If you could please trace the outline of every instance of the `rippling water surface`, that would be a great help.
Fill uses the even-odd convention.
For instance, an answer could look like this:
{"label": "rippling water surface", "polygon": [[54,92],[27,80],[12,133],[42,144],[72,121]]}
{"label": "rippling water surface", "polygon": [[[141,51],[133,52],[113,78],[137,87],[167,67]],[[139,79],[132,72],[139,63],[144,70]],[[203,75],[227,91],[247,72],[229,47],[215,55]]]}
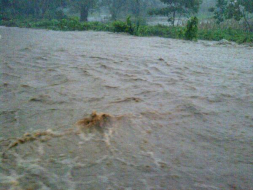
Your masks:
{"label": "rippling water surface", "polygon": [[103,32],[62,32],[0,27],[0,54],[0,151],[1,155],[0,166],[0,189],[156,189],[253,189],[253,48],[234,44],[202,41],[192,42],[154,37],[146,38]]}

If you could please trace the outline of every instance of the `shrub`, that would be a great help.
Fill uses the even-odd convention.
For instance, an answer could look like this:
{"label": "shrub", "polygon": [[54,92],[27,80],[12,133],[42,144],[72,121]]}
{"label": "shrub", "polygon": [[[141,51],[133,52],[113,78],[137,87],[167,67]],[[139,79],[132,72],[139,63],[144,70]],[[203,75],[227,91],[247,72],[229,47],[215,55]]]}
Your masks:
{"label": "shrub", "polygon": [[84,29],[88,30],[103,31],[112,31],[112,32],[114,31],[114,27],[110,24],[106,24],[99,22],[85,22],[84,24],[83,22]]}
{"label": "shrub", "polygon": [[112,23],[92,22],[80,22],[77,17],[72,18],[57,20],[56,19],[50,20],[46,19],[40,20],[36,20],[33,18],[26,18],[18,17],[14,19],[4,19],[0,20],[0,25],[9,26],[33,28],[42,28],[54,30],[61,30],[66,31],[79,30],[83,31],[84,30],[107,31],[116,32],[125,32],[133,35],[140,36],[156,36],[183,39],[183,38],[191,40],[197,39],[197,34],[199,39],[208,40],[214,40],[218,41],[224,39],[231,41],[234,41],[238,43],[253,43],[253,33],[244,31],[239,29],[229,28],[226,29],[222,28],[202,28],[198,30],[196,23],[197,23],[196,18],[194,22],[192,22],[192,18],[188,23],[187,27],[174,27],[161,25],[151,26],[132,21],[129,16],[125,22],[121,21],[116,21]]}
{"label": "shrub", "polygon": [[198,18],[196,17],[192,17],[187,23],[185,35],[185,39],[188,40],[197,40],[198,28]]}
{"label": "shrub", "polygon": [[134,34],[134,28],[131,21],[131,16],[128,16],[126,20],[126,24],[128,28],[127,29],[127,33],[128,33],[132,35]]}
{"label": "shrub", "polygon": [[134,34],[134,27],[131,21],[131,17],[129,17],[131,16],[127,17],[126,22],[121,21],[117,21],[113,22],[114,32],[124,32],[128,33],[132,35]]}
{"label": "shrub", "polygon": [[113,21],[114,32],[127,32],[128,28],[127,24],[125,22],[121,21],[115,21],[114,23]]}
{"label": "shrub", "polygon": [[58,25],[61,30],[82,30],[83,28],[82,24],[81,23],[77,17],[71,17],[73,18],[65,19],[60,20],[59,24]]}

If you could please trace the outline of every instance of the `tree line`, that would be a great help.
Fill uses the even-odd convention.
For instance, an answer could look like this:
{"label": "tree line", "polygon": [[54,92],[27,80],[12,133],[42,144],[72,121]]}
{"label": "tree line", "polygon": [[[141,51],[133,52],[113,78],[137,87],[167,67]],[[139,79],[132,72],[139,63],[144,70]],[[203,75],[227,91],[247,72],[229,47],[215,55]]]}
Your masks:
{"label": "tree line", "polygon": [[209,9],[210,12],[214,12],[214,17],[216,20],[218,24],[219,24],[225,20],[229,19],[233,19],[238,21],[243,20],[246,24],[248,28],[248,30],[253,31],[253,27],[249,20],[253,18],[253,0],[217,0],[216,3],[216,7],[213,7]]}
{"label": "tree line", "polygon": [[2,17],[27,16],[31,16],[34,18],[56,18],[56,19],[64,17],[66,11],[73,12],[78,12],[80,16],[80,21],[87,21],[88,16],[91,12],[100,8],[108,8],[112,20],[116,20],[123,12],[137,16],[137,17],[146,12],[149,7],[154,7],[160,4],[159,0],[0,0],[0,9]]}
{"label": "tree line", "polygon": [[[33,18],[40,19],[46,18],[47,19],[59,19],[66,18],[66,12],[74,12],[79,14],[80,21],[87,21],[90,13],[102,8],[108,10],[111,20],[117,20],[122,14],[129,15],[133,15],[136,17],[146,16],[146,14],[153,15],[162,15],[168,17],[168,20],[174,27],[176,18],[181,17],[187,18],[198,13],[202,0],[0,0],[0,12],[1,10],[0,18],[5,19],[17,17],[25,17],[29,16]],[[227,19],[234,19],[238,21],[243,20],[246,24],[249,30],[253,30],[252,24],[250,22],[253,12],[253,0],[216,0],[216,5],[208,10],[213,13],[214,17],[218,23],[220,23]],[[211,0],[203,0],[207,4]]]}

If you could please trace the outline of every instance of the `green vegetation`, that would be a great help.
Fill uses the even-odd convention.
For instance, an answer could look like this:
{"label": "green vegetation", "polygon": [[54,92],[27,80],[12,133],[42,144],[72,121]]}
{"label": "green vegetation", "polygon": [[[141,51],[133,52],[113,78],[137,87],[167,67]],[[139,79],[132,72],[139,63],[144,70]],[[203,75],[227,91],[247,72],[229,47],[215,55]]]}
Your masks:
{"label": "green vegetation", "polygon": [[191,23],[187,27],[177,26],[178,27],[160,25],[152,26],[146,25],[144,21],[139,20],[131,21],[129,16],[125,22],[121,21],[117,21],[105,23],[97,22],[80,22],[79,18],[70,18],[57,20],[55,19],[49,20],[45,19],[41,20],[27,19],[20,19],[4,20],[0,21],[0,25],[12,27],[19,27],[32,28],[45,29],[67,31],[83,31],[87,30],[102,31],[119,32],[123,32],[138,36],[156,36],[170,38],[181,39],[196,40],[196,38],[204,40],[214,40],[218,41],[224,39],[240,43],[253,43],[253,33],[241,30],[229,28],[227,29],[207,29],[205,28],[197,30],[196,26],[197,18],[193,18],[187,23]]}
{"label": "green vegetation", "polygon": [[198,18],[196,17],[192,17],[188,22],[186,27],[185,38],[187,40],[197,40],[198,28]]}
{"label": "green vegetation", "polygon": [[135,30],[130,19],[132,18],[129,16],[126,21],[127,22],[120,21],[116,21],[112,23],[112,24],[114,28],[114,32],[123,32],[128,33],[132,35],[133,35]]}
{"label": "green vegetation", "polygon": [[233,41],[241,44],[242,43],[253,43],[253,33],[235,29],[229,28],[227,29],[202,29],[198,31],[198,39],[210,40],[219,41],[223,39],[225,39],[229,41]]}
{"label": "green vegetation", "polygon": [[[241,43],[253,43],[253,20],[253,0],[217,0],[214,2],[211,0],[50,0],[0,0],[0,25],[33,28],[40,28],[53,30],[70,31],[76,31],[92,30],[99,31],[122,32],[138,36],[156,36],[180,39],[193,40],[201,39],[206,40],[220,40],[224,39]],[[148,13],[154,15],[162,15],[168,18],[169,26],[162,25],[148,26],[145,19]],[[88,17],[92,14],[100,15],[104,15],[108,18],[106,22],[88,22]],[[200,21],[196,16],[204,1],[205,10],[209,9],[210,18],[207,18],[207,13],[202,11]],[[126,18],[126,15],[131,15],[133,19],[129,16]],[[78,16],[73,18],[73,14]],[[122,20],[124,17],[126,20]]]}
{"label": "green vegetation", "polygon": [[176,16],[180,17],[183,16],[187,18],[189,18],[189,15],[193,13],[197,13],[199,9],[199,7],[202,2],[202,0],[159,0],[167,6],[157,9],[151,9],[153,10],[149,11],[149,14],[154,15],[159,15],[168,16],[168,21],[174,26],[175,24]]}
{"label": "green vegetation", "polygon": [[111,20],[116,20],[123,17],[127,15],[132,15],[138,17],[146,15],[148,9],[157,7],[163,4],[158,0],[0,0],[0,17],[2,16],[4,19],[9,18],[26,17],[30,17],[38,19],[62,19],[67,15],[74,16],[72,14],[79,15],[79,21],[87,21],[89,16],[94,13],[100,13],[102,9],[104,13],[106,13]]}
{"label": "green vegetation", "polygon": [[219,24],[229,19],[235,19],[233,20],[239,21],[243,20],[245,23],[247,30],[252,31],[253,31],[253,28],[251,22],[250,24],[250,19],[253,13],[253,1],[251,0],[217,0],[216,5],[216,7],[213,7],[209,9],[210,12],[214,12],[214,20],[215,18],[218,24]]}

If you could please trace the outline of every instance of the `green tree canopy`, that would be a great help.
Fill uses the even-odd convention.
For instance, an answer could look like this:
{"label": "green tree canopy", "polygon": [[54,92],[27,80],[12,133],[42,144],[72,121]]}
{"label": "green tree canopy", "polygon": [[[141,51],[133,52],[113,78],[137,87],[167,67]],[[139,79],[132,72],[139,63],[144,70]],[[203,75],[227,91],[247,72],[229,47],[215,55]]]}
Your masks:
{"label": "green tree canopy", "polygon": [[97,0],[70,0],[70,3],[72,7],[73,8],[78,11],[79,11],[80,15],[80,21],[87,21],[88,19],[88,17],[89,11],[97,6],[99,1]]}
{"label": "green tree canopy", "polygon": [[30,15],[36,18],[44,18],[45,16],[49,16],[49,14],[56,16],[57,11],[60,11],[59,8],[65,6],[66,4],[65,0],[0,0],[1,10],[1,14],[8,14],[12,16],[17,16],[26,15],[24,16]]}
{"label": "green tree canopy", "polygon": [[218,24],[222,22],[227,19],[234,19],[238,21],[242,20],[243,19],[246,24],[247,28],[252,31],[253,29],[249,21],[250,14],[252,14],[253,12],[253,1],[251,0],[217,0],[216,7],[209,10],[212,12],[214,12],[214,18],[216,19]]}
{"label": "green tree canopy", "polygon": [[177,14],[185,16],[188,16],[192,14],[193,13],[197,13],[199,9],[199,7],[202,2],[202,0],[160,0],[162,3],[166,4],[166,7],[158,9],[155,9],[151,11],[150,12],[151,15],[162,15],[167,16],[169,17],[168,22],[169,20],[172,24],[174,26],[176,15]]}
{"label": "green tree canopy", "polygon": [[121,12],[125,6],[125,2],[126,4],[125,0],[103,0],[102,3],[102,5],[106,6],[106,8],[107,6],[111,15],[111,19],[114,20],[116,20]]}

